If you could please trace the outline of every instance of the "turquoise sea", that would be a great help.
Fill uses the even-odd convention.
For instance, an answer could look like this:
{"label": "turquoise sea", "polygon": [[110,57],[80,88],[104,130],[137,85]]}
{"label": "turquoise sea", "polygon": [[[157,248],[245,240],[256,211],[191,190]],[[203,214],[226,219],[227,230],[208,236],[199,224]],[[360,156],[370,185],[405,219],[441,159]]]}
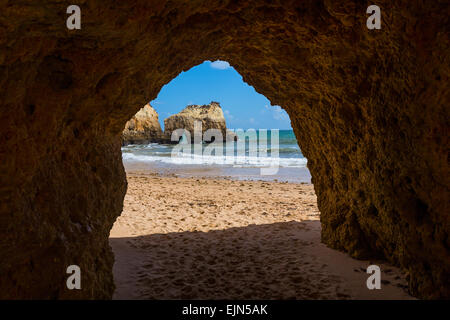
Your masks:
{"label": "turquoise sea", "polygon": [[[307,162],[298,145],[293,130],[245,130],[236,132],[239,137],[238,142],[217,143],[197,145],[198,146],[182,143],[178,145],[173,145],[152,143],[145,145],[129,145],[122,147],[123,162],[127,171],[144,170],[175,174],[181,176],[225,176],[234,179],[273,180],[293,182],[310,182],[310,175],[306,166]],[[263,168],[271,168],[270,174],[264,173]]]}

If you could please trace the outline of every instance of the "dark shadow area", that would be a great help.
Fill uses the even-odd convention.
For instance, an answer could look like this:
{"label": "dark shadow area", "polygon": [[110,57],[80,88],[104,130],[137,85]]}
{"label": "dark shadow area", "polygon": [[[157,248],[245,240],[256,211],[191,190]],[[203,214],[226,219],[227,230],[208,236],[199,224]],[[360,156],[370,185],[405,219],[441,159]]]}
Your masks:
{"label": "dark shadow area", "polygon": [[[129,238],[111,238],[110,242],[116,258],[115,277],[118,269],[134,275],[120,283],[115,282],[118,290],[124,292],[132,287],[137,288],[133,298],[144,299],[340,299],[353,298],[348,289],[352,285],[347,278],[356,276],[356,283],[366,295],[369,291],[365,286],[365,262],[354,260],[344,254],[325,247],[320,241],[320,222],[317,220],[300,222],[295,221],[233,228],[206,232],[187,232],[160,234]],[[392,289],[398,295],[404,282],[393,280],[395,275],[385,277],[393,281],[386,284],[385,290],[373,294],[381,294],[388,299]],[[342,266],[347,274],[334,273],[336,265]],[[130,298],[123,295],[116,292],[115,298]],[[121,285],[128,286],[125,290]],[[130,266],[136,264],[136,268]]]}

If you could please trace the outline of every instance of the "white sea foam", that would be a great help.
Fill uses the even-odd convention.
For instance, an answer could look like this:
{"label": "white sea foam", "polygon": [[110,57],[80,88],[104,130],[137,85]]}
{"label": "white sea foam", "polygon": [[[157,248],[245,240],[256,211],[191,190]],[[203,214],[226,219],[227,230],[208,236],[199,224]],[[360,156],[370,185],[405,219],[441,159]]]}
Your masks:
{"label": "white sea foam", "polygon": [[306,167],[307,160],[304,158],[285,158],[265,157],[243,156],[222,156],[206,155],[186,154],[180,153],[175,156],[170,157],[166,157],[147,155],[138,155],[134,153],[123,152],[122,156],[124,161],[133,162],[157,162],[157,161],[170,164],[185,165],[230,165],[236,167],[269,167],[273,166],[286,167]]}
{"label": "white sea foam", "polygon": [[156,143],[150,143],[148,144],[132,144],[122,147],[123,150],[134,150],[132,149],[139,150],[143,150],[162,149],[167,149],[171,147],[168,145],[164,145]]}

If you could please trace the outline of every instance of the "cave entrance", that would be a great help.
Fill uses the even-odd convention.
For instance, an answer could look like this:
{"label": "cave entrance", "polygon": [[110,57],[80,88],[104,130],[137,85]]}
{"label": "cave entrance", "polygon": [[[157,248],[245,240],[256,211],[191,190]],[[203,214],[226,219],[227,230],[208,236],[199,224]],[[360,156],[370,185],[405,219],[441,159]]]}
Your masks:
{"label": "cave entrance", "polygon": [[290,124],[289,115],[279,106],[271,106],[270,101],[244,82],[239,74],[226,61],[205,62],[181,74],[161,89],[159,95],[136,114],[127,124],[123,134],[123,160],[128,182],[123,211],[111,231],[110,243],[115,254],[114,274],[116,287],[114,297],[120,299],[341,299],[353,297],[362,298],[406,298],[406,294],[400,289],[381,295],[365,289],[365,262],[352,259],[321,244],[321,224],[314,187],[302,153]]}
{"label": "cave entrance", "polygon": [[[172,298],[306,298],[305,293],[312,284],[305,283],[300,286],[288,278],[301,276],[296,268],[302,265],[300,247],[294,250],[282,244],[292,242],[302,243],[313,232],[318,242],[320,235],[319,213],[305,158],[300,150],[287,113],[279,106],[271,106],[269,100],[243,81],[239,73],[225,61],[205,62],[181,74],[164,87],[156,98],[143,108],[127,123],[123,135],[123,162],[127,173],[128,187],[123,213],[116,222],[111,233],[111,242],[115,255],[116,298]],[[200,131],[203,141],[190,143],[186,135],[191,136],[192,118],[199,119]],[[130,261],[136,262],[138,280],[133,280],[127,275],[137,272],[123,272],[130,268]],[[172,136],[177,129],[187,129],[184,133]],[[265,280],[256,285],[261,275]]]}
{"label": "cave entrance", "polygon": [[[243,81],[242,76],[225,61],[207,61],[180,74],[168,84],[162,88],[156,99],[145,106],[126,124],[122,137],[123,143],[123,161],[127,172],[142,170],[157,172],[163,171],[184,176],[192,175],[230,177],[241,180],[245,179],[305,183],[311,183],[311,177],[306,166],[307,162],[299,147],[287,113],[279,106],[272,106],[269,100]],[[274,167],[274,170],[260,170],[267,167]],[[192,144],[184,145],[189,138]],[[181,145],[176,146],[179,141]]]}

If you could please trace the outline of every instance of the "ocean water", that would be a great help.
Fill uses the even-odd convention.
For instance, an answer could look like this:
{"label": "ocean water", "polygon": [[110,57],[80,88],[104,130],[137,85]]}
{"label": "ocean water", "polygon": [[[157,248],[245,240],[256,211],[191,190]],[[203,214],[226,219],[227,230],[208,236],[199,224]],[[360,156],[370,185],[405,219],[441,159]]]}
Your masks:
{"label": "ocean water", "polygon": [[123,162],[127,171],[149,171],[182,176],[218,176],[241,180],[272,180],[291,182],[310,182],[310,174],[306,167],[307,161],[301,152],[294,134],[293,130],[248,130],[246,131],[236,131],[239,138],[237,142],[202,144],[188,144],[184,141],[177,145],[151,143],[146,145],[130,145],[122,147]]}

